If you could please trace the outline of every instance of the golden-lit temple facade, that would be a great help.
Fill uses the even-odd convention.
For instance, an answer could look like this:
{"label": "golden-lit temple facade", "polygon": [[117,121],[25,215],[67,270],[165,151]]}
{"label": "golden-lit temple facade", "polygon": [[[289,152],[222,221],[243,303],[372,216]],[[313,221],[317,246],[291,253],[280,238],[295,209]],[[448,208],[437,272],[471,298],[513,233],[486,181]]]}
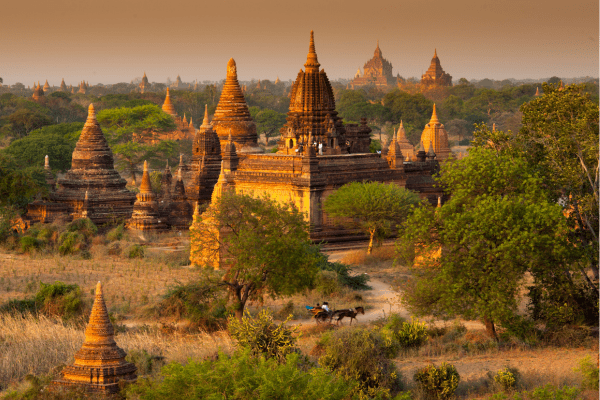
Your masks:
{"label": "golden-lit temple facade", "polygon": [[374,85],[380,87],[384,87],[395,84],[397,80],[393,77],[392,70],[393,68],[391,63],[387,59],[383,58],[382,52],[379,46],[379,40],[375,49],[373,58],[366,62],[363,67],[363,72],[361,76],[360,72],[360,68],[351,83],[352,88],[367,85]]}

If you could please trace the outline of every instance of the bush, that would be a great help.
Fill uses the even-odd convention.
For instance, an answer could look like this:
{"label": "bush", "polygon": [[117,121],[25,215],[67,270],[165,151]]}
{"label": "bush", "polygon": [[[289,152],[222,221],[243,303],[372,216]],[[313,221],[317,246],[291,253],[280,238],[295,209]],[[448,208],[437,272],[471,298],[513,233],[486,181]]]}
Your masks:
{"label": "bush", "polygon": [[40,248],[42,244],[39,240],[34,237],[28,236],[22,236],[19,241],[21,253],[27,253]]}
{"label": "bush", "polygon": [[420,390],[424,392],[428,398],[436,399],[440,400],[445,399],[450,399],[453,395],[460,381],[460,377],[455,367],[450,364],[443,363],[439,368],[432,364],[417,371],[414,376],[414,379]]}
{"label": "bush", "polygon": [[328,297],[336,293],[340,292],[341,286],[338,280],[337,273],[332,271],[320,271],[316,277],[316,286],[315,288],[320,295],[324,297]]}
{"label": "bush", "polygon": [[323,335],[318,345],[322,348],[323,354],[319,359],[319,364],[331,370],[344,379],[358,381],[360,385],[357,389],[359,396],[379,396],[389,398],[392,392],[400,390],[400,376],[390,358],[392,357],[384,339],[377,330],[365,328],[355,328],[353,329],[342,329],[328,332]]}
{"label": "bush", "polygon": [[161,376],[155,380],[141,379],[127,389],[127,394],[146,400],[155,399],[189,400],[226,398],[232,400],[265,399],[314,400],[321,399],[338,400],[347,399],[358,384],[346,381],[317,367],[308,371],[303,370],[299,354],[289,354],[282,364],[273,359],[252,356],[248,350],[229,357],[221,353],[215,361],[208,360],[200,362],[192,360],[185,365],[174,363],[169,364],[162,368]]}
{"label": "bush", "polygon": [[126,360],[136,365],[138,375],[146,375],[159,371],[164,364],[164,357],[157,355],[153,355],[149,353],[144,349],[140,350],[129,350],[127,355]]}
{"label": "bush", "polygon": [[124,224],[120,224],[106,233],[106,238],[109,242],[113,242],[121,240],[123,238],[125,229]]}
{"label": "bush", "polygon": [[494,383],[498,386],[504,391],[508,391],[512,390],[516,388],[518,384],[520,379],[520,375],[517,369],[507,367],[498,371],[493,377]]}
{"label": "bush", "polygon": [[576,372],[580,372],[582,375],[582,386],[587,389],[590,389],[598,391],[599,389],[599,370],[598,365],[593,363],[590,357],[591,356],[587,356],[580,361],[578,367],[574,369]]}
{"label": "bush", "polygon": [[227,300],[226,296],[223,290],[208,278],[204,278],[199,281],[173,287],[168,290],[159,304],[156,309],[159,316],[175,316],[178,318],[185,318],[197,325],[208,331],[212,331],[220,329],[224,326],[227,314],[226,304]]}
{"label": "bush", "polygon": [[425,323],[411,317],[411,321],[409,322],[403,321],[400,326],[398,330],[394,329],[395,336],[401,346],[405,348],[414,347],[419,347],[426,341],[428,337],[428,333],[427,328]]}
{"label": "bush", "polygon": [[35,297],[36,304],[39,310],[45,314],[51,316],[58,316],[66,320],[79,316],[83,313],[84,307],[81,290],[77,284],[70,285],[57,281],[53,284],[46,284],[40,281],[40,288]]}
{"label": "bush", "polygon": [[325,271],[333,271],[337,274],[337,278],[339,283],[350,288],[354,290],[369,290],[372,288],[366,284],[370,279],[367,274],[362,274],[351,276],[350,274],[351,270],[350,266],[344,264],[339,262],[328,262],[320,268]]}
{"label": "bush", "polygon": [[271,314],[267,309],[263,309],[259,313],[256,318],[252,318],[246,309],[241,321],[230,315],[228,321],[228,327],[231,337],[235,339],[240,347],[249,349],[254,356],[262,355],[268,358],[273,358],[281,362],[285,362],[286,356],[290,353],[297,351],[295,346],[296,340],[292,335],[297,332],[298,327],[292,328],[285,327],[285,324],[289,319],[278,325],[273,322],[273,318]]}
{"label": "bush", "polygon": [[133,244],[128,250],[128,258],[132,259],[135,258],[144,258],[145,254],[145,250],[143,246],[138,244]]}
{"label": "bush", "polygon": [[67,225],[67,232],[78,232],[83,235],[85,241],[89,243],[93,236],[97,234],[98,230],[95,224],[88,218],[80,218],[74,220]]}
{"label": "bush", "polygon": [[77,232],[72,232],[68,231],[61,234],[59,238],[59,254],[64,255],[75,254],[82,250],[86,247],[85,238],[81,233]]}

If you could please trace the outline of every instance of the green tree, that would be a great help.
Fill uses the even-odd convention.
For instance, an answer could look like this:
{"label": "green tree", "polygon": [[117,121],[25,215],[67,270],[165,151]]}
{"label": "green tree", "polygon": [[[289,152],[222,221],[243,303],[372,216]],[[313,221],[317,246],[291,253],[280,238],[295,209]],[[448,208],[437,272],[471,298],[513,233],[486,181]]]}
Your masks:
{"label": "green tree", "polygon": [[130,141],[120,144],[113,145],[112,150],[118,157],[116,163],[118,168],[131,174],[134,185],[136,182],[136,174],[139,170],[139,165],[144,161],[161,161],[175,155],[178,147],[176,142],[171,140],[165,140],[155,144],[146,144],[134,141]]}
{"label": "green tree", "polygon": [[50,125],[53,121],[46,115],[39,111],[35,111],[25,108],[20,108],[6,118],[10,123],[12,127],[12,131],[16,136],[21,137],[36,129],[40,128],[46,125]]}
{"label": "green tree", "polygon": [[286,114],[282,113],[272,110],[268,109],[264,109],[257,112],[253,117],[257,125],[257,132],[259,135],[264,133],[266,137],[268,142],[271,137],[278,134],[281,127],[285,124],[286,120]]}
{"label": "green tree", "polygon": [[256,198],[246,194],[237,194],[225,192],[221,197],[214,201],[203,215],[202,220],[194,224],[190,230],[193,243],[192,255],[202,254],[210,258],[219,256],[226,272],[220,282],[228,288],[234,299],[235,316],[241,320],[246,302],[250,300],[262,299],[265,294],[271,296],[290,295],[311,286],[319,268],[319,257],[311,248],[308,226],[303,214],[292,204],[280,204],[268,197]]}
{"label": "green tree", "polygon": [[576,228],[576,235],[575,239],[586,252],[589,262],[589,267],[592,271],[596,280],[599,278],[598,264],[599,244],[598,238],[599,214],[599,111],[598,104],[590,99],[590,95],[584,92],[586,85],[570,85],[559,91],[557,86],[542,84],[544,95],[522,106],[523,118],[523,127],[513,141],[518,141],[516,145],[524,151],[532,165],[537,165],[544,174],[544,183],[569,211],[569,217]]}
{"label": "green tree", "polygon": [[132,140],[134,133],[144,136],[150,135],[154,132],[167,132],[175,130],[176,126],[172,117],[164,112],[161,108],[155,105],[143,105],[131,108],[125,107],[103,110],[97,113],[97,118],[107,138],[111,144],[118,143],[123,143]]}
{"label": "green tree", "polygon": [[403,222],[412,211],[414,206],[419,203],[419,196],[415,193],[393,184],[385,184],[377,182],[352,182],[341,187],[330,195],[323,204],[323,208],[327,215],[337,222],[350,227],[358,227],[370,237],[367,253],[371,254],[374,240],[376,236],[383,237],[388,234],[399,224]]}
{"label": "green tree", "polygon": [[433,314],[456,315],[484,321],[488,334],[497,339],[495,324],[508,325],[515,319],[522,286],[526,271],[534,274],[551,269],[553,274],[562,274],[578,256],[578,251],[568,240],[569,228],[560,205],[550,200],[542,188],[542,180],[524,159],[502,154],[487,148],[474,148],[464,160],[450,160],[442,168],[439,180],[451,196],[449,201],[437,209],[425,206],[418,209],[405,223],[401,243],[415,250],[415,279],[408,284],[403,302],[417,314]]}
{"label": "green tree", "polygon": [[24,168],[20,165],[8,154],[0,152],[0,207],[11,206],[15,206],[19,208],[24,209],[28,203],[30,203],[36,195],[42,194],[46,194],[48,190],[45,180],[45,176],[42,167],[32,167]]}

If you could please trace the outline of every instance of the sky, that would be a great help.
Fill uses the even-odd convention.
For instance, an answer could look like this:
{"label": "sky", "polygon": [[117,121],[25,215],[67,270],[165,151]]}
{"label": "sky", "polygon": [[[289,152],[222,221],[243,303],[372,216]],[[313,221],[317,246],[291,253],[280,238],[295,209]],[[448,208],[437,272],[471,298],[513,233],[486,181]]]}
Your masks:
{"label": "sky", "polygon": [[444,70],[452,76],[455,83],[462,77],[469,79],[537,79],[557,76],[566,78],[599,75],[599,0],[373,0],[306,0],[291,2],[279,0],[218,0],[214,1],[182,0],[22,0],[6,2],[1,7],[3,17],[0,26],[0,75],[6,84],[21,82],[27,86],[39,81],[58,86],[62,78],[73,86],[85,79],[89,84],[127,82],[146,74],[151,82],[164,82],[179,75],[184,82],[225,79],[228,58],[236,59],[239,80],[268,79],[294,80],[306,60],[310,29],[314,30],[316,49],[320,63],[330,79],[351,78],[372,57],[378,39],[384,57],[392,63],[394,76],[419,77],[428,69],[435,48]]}

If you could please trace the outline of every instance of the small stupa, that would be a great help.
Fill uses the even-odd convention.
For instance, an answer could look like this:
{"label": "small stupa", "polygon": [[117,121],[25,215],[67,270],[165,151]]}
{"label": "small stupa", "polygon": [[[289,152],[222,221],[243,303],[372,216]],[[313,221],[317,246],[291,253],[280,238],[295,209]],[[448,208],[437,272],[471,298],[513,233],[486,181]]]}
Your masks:
{"label": "small stupa", "polygon": [[162,231],[166,229],[166,224],[161,219],[159,211],[159,206],[156,200],[157,196],[153,191],[151,185],[147,161],[144,161],[144,167],[141,185],[139,188],[139,192],[136,196],[137,200],[134,204],[132,216],[127,225],[128,228],[143,231]]}
{"label": "small stupa", "polygon": [[126,352],[118,347],[114,339],[114,329],[109,317],[103,294],[102,286],[99,281],[96,287],[95,298],[90,317],[85,333],[85,340],[81,348],[75,355],[75,362],[63,369],[60,378],[52,382],[51,388],[66,387],[83,385],[88,392],[94,392],[109,395],[119,393],[119,381],[135,382],[137,378],[135,365],[125,361]]}
{"label": "small stupa", "polygon": [[438,161],[445,161],[448,157],[450,153],[450,150],[448,142],[448,135],[443,124],[439,121],[436,110],[436,106],[434,103],[431,120],[425,127],[421,136],[422,144],[426,144],[422,148],[426,153],[429,149],[429,144],[433,145],[433,150],[437,156]]}
{"label": "small stupa", "polygon": [[192,219],[192,207],[187,198],[183,180],[181,167],[178,171],[176,184],[172,194],[169,209],[168,221],[171,227],[177,230],[188,230]]}
{"label": "small stupa", "polygon": [[162,107],[162,110],[166,113],[174,117],[177,117],[177,114],[173,105],[170,98],[170,91],[168,87],[167,88],[165,100]]}
{"label": "small stupa", "polygon": [[405,129],[403,125],[403,121],[401,121],[400,125],[397,132],[397,142],[403,154],[407,159],[412,160],[415,155],[414,147],[409,141],[406,135]]}

